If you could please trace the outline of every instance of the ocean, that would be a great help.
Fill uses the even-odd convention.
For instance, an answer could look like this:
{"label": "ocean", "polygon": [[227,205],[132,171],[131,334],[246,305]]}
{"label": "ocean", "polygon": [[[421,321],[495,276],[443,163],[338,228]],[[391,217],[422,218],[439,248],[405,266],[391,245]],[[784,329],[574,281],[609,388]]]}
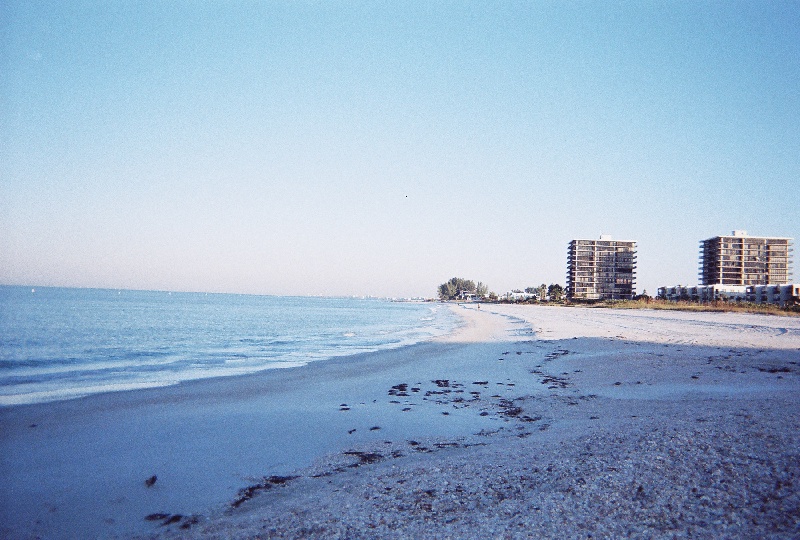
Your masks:
{"label": "ocean", "polygon": [[296,297],[117,290],[0,286],[0,406],[65,400],[103,392],[167,386],[194,379],[247,374],[269,369],[295,367],[336,357],[414,344],[451,331],[459,323],[455,315],[443,305],[431,303],[397,302],[376,299]]}

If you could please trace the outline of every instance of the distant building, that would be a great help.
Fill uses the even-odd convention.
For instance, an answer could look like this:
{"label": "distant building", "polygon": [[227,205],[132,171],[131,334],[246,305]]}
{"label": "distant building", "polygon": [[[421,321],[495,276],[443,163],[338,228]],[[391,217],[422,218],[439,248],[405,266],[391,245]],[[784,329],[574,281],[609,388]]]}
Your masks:
{"label": "distant building", "polygon": [[733,302],[747,302],[757,304],[773,304],[783,307],[789,305],[800,305],[800,284],[748,285],[750,286],[714,284],[716,285],[662,287],[658,288],[658,298],[674,301],[682,300],[700,302],[724,301]]}
{"label": "distant building", "polygon": [[758,304],[776,304],[782,307],[788,305],[800,305],[800,284],[793,283],[791,284],[763,285],[755,285],[747,287],[747,301]]}
{"label": "distant building", "polygon": [[504,300],[516,302],[519,301],[524,301],[534,299],[539,299],[538,293],[531,293],[516,291],[509,291],[501,296]]}
{"label": "distant building", "polygon": [[748,287],[736,285],[725,285],[716,284],[712,285],[688,286],[659,287],[658,291],[658,297],[664,299],[672,301],[685,300],[683,301],[703,302],[724,301],[741,302],[746,301]]}
{"label": "distant building", "polygon": [[636,241],[612,240],[610,236],[602,235],[599,240],[573,240],[569,243],[566,297],[571,300],[631,299],[635,292]]}
{"label": "distant building", "polygon": [[726,285],[741,286],[779,284],[789,283],[792,277],[791,266],[792,238],[748,236],[746,231],[737,231],[730,236],[719,236],[700,241],[700,260],[699,277],[702,285]]}

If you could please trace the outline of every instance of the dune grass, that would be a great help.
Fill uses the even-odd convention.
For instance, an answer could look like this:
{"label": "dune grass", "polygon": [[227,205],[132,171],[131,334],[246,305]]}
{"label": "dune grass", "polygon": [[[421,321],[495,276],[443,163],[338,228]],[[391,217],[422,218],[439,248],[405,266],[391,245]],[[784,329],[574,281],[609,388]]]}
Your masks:
{"label": "dune grass", "polygon": [[765,314],[783,316],[800,316],[800,306],[781,307],[769,304],[759,304],[740,302],[729,302],[717,301],[704,303],[687,301],[670,301],[658,299],[642,300],[603,301],[592,304],[589,307],[600,307],[616,309],[647,309],[704,312],[735,312]]}

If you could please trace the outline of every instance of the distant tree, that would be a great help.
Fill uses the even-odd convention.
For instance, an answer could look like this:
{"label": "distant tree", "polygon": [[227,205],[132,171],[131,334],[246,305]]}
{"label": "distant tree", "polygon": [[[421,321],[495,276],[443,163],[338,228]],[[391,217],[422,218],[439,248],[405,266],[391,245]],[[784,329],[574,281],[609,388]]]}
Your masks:
{"label": "distant tree", "polygon": [[537,288],[533,287],[526,287],[524,291],[525,293],[532,294],[537,294]]}
{"label": "distant tree", "polygon": [[440,285],[438,289],[440,299],[444,300],[448,300],[452,299],[456,297],[458,293],[456,286],[451,280]]}
{"label": "distant tree", "polygon": [[476,286],[476,295],[480,298],[486,297],[488,293],[488,286],[485,284],[479,281]]}
{"label": "distant tree", "polygon": [[488,296],[491,301],[497,301],[499,297],[498,296],[496,292],[492,291],[490,291]]}
{"label": "distant tree", "polygon": [[563,287],[558,284],[551,284],[547,290],[549,296],[551,300],[556,301],[556,302],[561,300],[563,293]]}
{"label": "distant tree", "polygon": [[450,300],[458,298],[464,294],[476,294],[477,287],[474,281],[455,277],[439,286],[438,290],[439,296],[442,300]]}

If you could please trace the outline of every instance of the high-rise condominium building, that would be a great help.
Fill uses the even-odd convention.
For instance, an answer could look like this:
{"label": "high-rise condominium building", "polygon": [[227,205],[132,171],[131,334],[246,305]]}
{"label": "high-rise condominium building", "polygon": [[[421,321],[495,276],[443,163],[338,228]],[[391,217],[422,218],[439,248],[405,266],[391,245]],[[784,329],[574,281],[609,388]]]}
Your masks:
{"label": "high-rise condominium building", "polygon": [[760,285],[789,283],[792,277],[791,264],[792,238],[748,236],[746,231],[737,231],[728,236],[719,236],[700,241],[700,260],[699,277],[702,285]]}
{"label": "high-rise condominium building", "polygon": [[636,241],[612,240],[610,236],[602,235],[599,240],[571,240],[568,249],[567,298],[575,300],[631,299],[635,292]]}

